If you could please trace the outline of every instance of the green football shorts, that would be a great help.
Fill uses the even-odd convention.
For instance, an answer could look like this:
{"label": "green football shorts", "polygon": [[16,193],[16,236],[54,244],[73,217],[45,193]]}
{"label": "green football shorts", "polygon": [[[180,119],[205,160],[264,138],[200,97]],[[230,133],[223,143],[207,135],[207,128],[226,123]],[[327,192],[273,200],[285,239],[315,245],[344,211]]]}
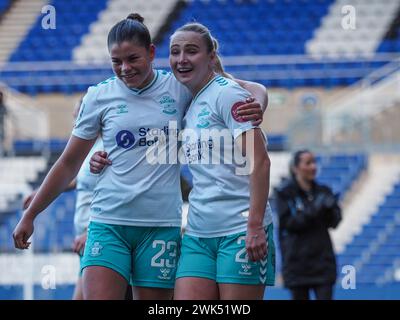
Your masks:
{"label": "green football shorts", "polygon": [[91,221],[89,225],[88,232],[88,236],[81,265],[82,270],[91,266],[101,266],[109,268],[119,273],[133,286],[164,288],[174,288],[177,263],[179,256],[179,249],[181,241],[180,227],[144,227],[104,224]]}
{"label": "green football shorts", "polygon": [[271,223],[266,229],[266,235],[268,247],[267,254],[264,260],[253,262],[249,260],[246,252],[245,243],[246,232],[239,233],[221,237],[207,238],[202,238],[184,235],[182,242],[181,253],[178,265],[177,278],[186,277],[197,277],[210,279],[220,283],[224,283],[273,286],[275,282],[275,247],[273,239],[273,226]]}

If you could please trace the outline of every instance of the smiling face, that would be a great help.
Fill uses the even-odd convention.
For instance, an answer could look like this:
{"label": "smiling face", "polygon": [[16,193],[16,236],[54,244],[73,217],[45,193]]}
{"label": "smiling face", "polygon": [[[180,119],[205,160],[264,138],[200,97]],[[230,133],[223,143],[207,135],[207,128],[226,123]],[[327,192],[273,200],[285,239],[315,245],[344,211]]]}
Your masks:
{"label": "smiling face", "polygon": [[186,86],[195,94],[209,82],[214,75],[213,68],[215,56],[215,51],[209,52],[208,48],[202,35],[196,32],[190,31],[179,31],[172,36],[170,46],[170,65],[177,80]]}
{"label": "smiling face", "polygon": [[294,167],[294,171],[297,178],[306,181],[310,182],[314,180],[316,176],[317,172],[317,167],[315,158],[313,154],[308,152],[304,153],[300,155],[300,160],[297,166]]}
{"label": "smiling face", "polygon": [[153,79],[152,62],[154,59],[155,49],[154,45],[150,45],[149,49],[128,41],[123,41],[125,42],[112,44],[110,48],[110,54],[112,62],[112,67],[115,75],[125,83],[127,87],[137,89],[144,88]]}

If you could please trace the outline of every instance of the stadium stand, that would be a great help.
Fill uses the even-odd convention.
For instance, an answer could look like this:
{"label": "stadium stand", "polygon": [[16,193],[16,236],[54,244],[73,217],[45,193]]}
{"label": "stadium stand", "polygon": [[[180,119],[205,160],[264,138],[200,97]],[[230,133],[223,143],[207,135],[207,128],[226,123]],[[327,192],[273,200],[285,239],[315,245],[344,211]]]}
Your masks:
{"label": "stadium stand", "polygon": [[[172,25],[169,32],[190,21],[198,21],[207,25],[214,35],[221,43],[220,51],[223,56],[250,55],[255,55],[303,54],[306,41],[312,37],[313,31],[320,23],[321,19],[327,12],[332,0],[303,2],[295,1],[288,5],[282,1],[269,2],[265,1],[241,2],[232,0],[222,1],[190,1],[182,11],[179,18]],[[159,48],[159,54],[167,57],[169,50],[169,38],[165,37]],[[300,11],[303,13],[300,18],[296,13]]]}
{"label": "stadium stand", "polygon": [[[357,56],[368,55],[375,52],[400,7],[400,3],[396,0],[386,0],[384,7],[381,0],[362,2],[355,0],[338,0],[331,5],[328,13],[323,18],[320,25],[315,29],[313,38],[306,43],[306,52],[312,55],[337,55],[355,57]],[[355,22],[352,26],[345,17],[352,14],[357,18]]]}
{"label": "stadium stand", "polygon": [[6,285],[4,286],[0,286],[0,300],[18,300],[23,299],[23,287],[20,285]]}
{"label": "stadium stand", "polygon": [[[339,299],[400,299],[400,170],[398,157],[390,164],[385,153],[378,162],[373,152],[380,150],[398,153],[400,144],[399,137],[389,141],[386,130],[396,136],[399,102],[400,0],[284,0],[241,1],[237,0],[176,0],[131,2],[123,0],[40,0],[20,1],[0,0],[0,79],[7,85],[31,96],[58,95],[70,100],[71,94],[84,92],[88,87],[112,76],[105,40],[109,27],[132,11],[142,13],[156,43],[157,51],[156,67],[168,69],[169,37],[177,27],[194,20],[206,24],[219,41],[222,58],[227,71],[236,77],[264,83],[270,90],[283,89],[288,97],[299,89],[333,92],[328,100],[324,95],[316,109],[321,115],[321,122],[296,119],[286,122],[286,110],[270,104],[280,116],[274,120],[288,123],[277,131],[267,130],[271,163],[271,191],[288,173],[290,152],[305,145],[318,152],[319,182],[329,185],[340,196],[344,210],[344,219],[332,236],[338,257],[338,278],[335,297]],[[11,235],[21,215],[21,196],[39,186],[47,172],[65,146],[67,136],[52,133],[47,124],[51,121],[33,100],[20,95],[16,100],[8,98],[8,105],[16,120],[11,124],[11,151],[6,158],[0,158],[0,265],[7,266],[27,257],[16,252]],[[28,284],[21,275],[14,278],[0,277],[0,299],[67,299],[71,298],[78,260],[71,252],[75,195],[73,191],[62,194],[37,220],[32,251],[39,265],[47,264],[50,258],[60,254],[62,280],[55,290],[45,290],[38,279]],[[283,289],[280,274],[280,250],[277,254],[277,285],[266,290],[265,299],[290,299],[288,292]],[[55,6],[57,14],[57,29],[43,29],[41,8],[48,4]],[[356,30],[343,30],[343,6],[354,6],[356,15]],[[342,284],[345,275],[342,268],[349,265],[355,267],[357,288],[353,290],[345,290]],[[186,196],[191,186],[191,175],[184,165],[181,172]],[[304,133],[314,137],[303,144],[298,138]],[[279,249],[278,234],[275,231],[275,242]],[[186,202],[182,209],[186,214],[189,206]],[[27,294],[25,288],[32,285],[32,292]],[[298,108],[305,117],[311,115]],[[317,126],[323,126],[325,130],[317,131]],[[295,99],[288,104],[297,105]]]}
{"label": "stadium stand", "polygon": [[400,8],[395,12],[395,17],[392,21],[389,28],[388,29],[383,40],[380,44],[377,51],[380,52],[399,52],[400,50]]}
{"label": "stadium stand", "polygon": [[337,154],[327,157],[319,157],[317,160],[320,168],[320,172],[317,179],[320,183],[330,186],[334,192],[342,197],[348,191],[352,184],[358,177],[362,171],[366,169],[367,165],[367,158],[364,154],[346,155]]}
{"label": "stadium stand", "polygon": [[89,32],[82,37],[80,45],[73,50],[73,60],[79,63],[84,63],[96,61],[108,61],[109,55],[106,45],[108,32],[115,23],[131,12],[138,12],[145,18],[145,22],[151,34],[152,38],[156,37],[159,31],[178,1],[176,0],[166,0],[161,2],[157,0],[150,0],[143,2],[128,2],[124,0],[108,1],[107,9],[100,12],[98,20],[90,25]]}
{"label": "stadium stand", "polygon": [[28,182],[36,179],[39,172],[45,169],[46,159],[42,157],[8,157],[6,158],[0,158],[0,211],[5,210],[11,201],[16,200],[18,196],[31,191],[31,189]]}
{"label": "stadium stand", "polygon": [[1,0],[0,3],[0,16],[4,13],[9,6],[10,5],[10,1],[8,0]]}
{"label": "stadium stand", "polygon": [[[185,2],[179,1],[168,1],[163,10],[159,10],[156,2],[149,1],[137,7],[140,12],[157,12],[160,16],[155,17],[149,13],[146,17],[155,39],[159,58],[166,58],[168,54],[169,36],[175,28],[194,19],[208,25],[220,42],[220,48],[227,70],[236,76],[259,81],[267,85],[291,88],[302,86],[324,86],[329,87],[354,83],[372,71],[390,61],[394,50],[389,49],[379,52],[389,52],[389,55],[373,55],[380,42],[380,33],[374,33],[374,46],[370,45],[371,29],[375,24],[366,23],[361,33],[352,33],[358,40],[350,39],[351,43],[356,44],[355,52],[365,52],[365,47],[372,48],[368,57],[343,55],[333,58],[327,55],[315,59],[307,49],[309,45],[321,37],[330,44],[339,43],[341,49],[343,42],[331,41],[328,36],[336,32],[337,26],[320,25],[330,10],[340,5],[340,1],[325,0],[316,2],[312,1],[291,1],[290,4],[280,1],[265,1],[243,2],[231,0],[223,1],[204,1],[198,0]],[[87,1],[78,11],[79,1],[65,2],[61,0],[55,0],[50,3],[58,8],[57,21],[63,26],[52,30],[41,29],[42,16],[38,16],[30,31],[11,55],[9,61],[13,62],[26,61],[63,61],[50,66],[38,63],[33,68],[28,64],[19,64],[7,63],[0,74],[6,83],[21,91],[31,94],[54,92],[70,93],[83,91],[89,86],[108,78],[112,74],[109,66],[105,43],[107,30],[104,28],[124,16],[129,8],[132,12],[136,8],[133,4],[128,7],[122,1]],[[384,10],[384,20],[379,27],[381,33],[388,29],[392,16]],[[374,3],[372,11],[376,20],[381,11],[379,3]],[[293,59],[274,60],[273,56],[290,55]],[[395,12],[397,4],[395,0],[388,0],[388,4]],[[167,68],[168,64],[162,61],[156,61],[156,65]],[[252,57],[256,55],[264,57],[261,63]],[[364,5],[358,3],[354,6],[363,12]],[[25,72],[30,72],[31,79],[24,78]],[[177,19],[170,21],[174,9]],[[322,26],[329,35],[317,30]],[[250,56],[250,61],[236,58]],[[83,65],[77,61],[91,61]],[[293,13],[302,12],[300,17]],[[92,64],[97,60],[103,63]],[[260,28],[260,21],[264,22]],[[243,19],[244,12],[247,18]]]}
{"label": "stadium stand", "polygon": [[[67,192],[58,197],[49,207],[37,220],[37,227],[34,236],[34,250],[40,252],[46,252],[69,251],[74,236],[73,231],[73,217],[75,202],[75,192]],[[366,165],[366,159],[365,155],[336,155],[318,157],[318,161],[320,169],[319,180],[331,186],[337,192],[345,192],[358,177],[361,171],[365,169]],[[287,176],[288,171],[290,154],[286,153],[271,153],[272,168],[271,183],[271,190],[279,183],[282,177]],[[13,244],[5,238],[10,235],[10,231],[15,227],[18,216],[14,213],[4,217],[0,231],[0,236],[4,245],[3,250],[12,251]],[[182,175],[191,185],[191,176],[186,165],[182,167]],[[38,181],[32,185],[39,185]]]}
{"label": "stadium stand", "polygon": [[362,284],[382,284],[394,281],[394,276],[395,262],[399,257],[399,250],[400,241],[399,237],[400,225],[400,179],[394,186],[392,190],[386,197],[372,217],[368,224],[364,225],[362,231],[354,237],[352,242],[347,246],[343,253],[339,255],[338,260],[340,266],[349,264],[356,266],[358,272],[357,277],[357,281]]}
{"label": "stadium stand", "polygon": [[72,58],[72,49],[80,44],[81,37],[88,32],[89,25],[97,20],[99,12],[106,7],[107,0],[89,0],[84,2],[77,0],[66,1],[60,0],[54,0],[49,3],[56,8],[57,17],[56,22],[59,26],[54,29],[44,29],[42,26],[42,20],[43,16],[39,15],[34,25],[19,46],[11,56],[9,61],[70,61]]}

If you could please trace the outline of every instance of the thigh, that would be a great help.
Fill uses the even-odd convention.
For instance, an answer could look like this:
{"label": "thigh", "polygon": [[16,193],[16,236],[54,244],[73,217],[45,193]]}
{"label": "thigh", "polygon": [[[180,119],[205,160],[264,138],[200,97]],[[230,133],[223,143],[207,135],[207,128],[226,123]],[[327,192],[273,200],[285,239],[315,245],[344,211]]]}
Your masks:
{"label": "thigh", "polygon": [[217,283],[213,280],[205,278],[195,277],[183,277],[176,280],[176,284],[174,294],[174,300],[215,300],[219,299],[219,295]]}
{"label": "thigh", "polygon": [[[249,260],[246,250],[245,242],[246,232],[225,236],[219,247],[217,262],[217,283],[222,284],[248,285],[249,292],[258,292],[257,296],[259,296],[259,292],[263,291],[262,287],[266,285],[273,286],[275,281],[275,247],[273,241],[273,234],[272,225],[269,225],[266,231],[267,241],[268,247],[266,256],[263,260],[255,262]],[[242,286],[232,286],[240,289]]]}
{"label": "thigh", "polygon": [[309,293],[310,288],[308,287],[303,286],[301,287],[296,287],[290,288],[291,296],[292,296],[292,300],[310,300]]}
{"label": "thigh", "polygon": [[82,276],[79,276],[75,286],[73,295],[72,299],[75,300],[83,300],[83,290],[82,285],[83,279],[82,281]]}
{"label": "thigh", "polygon": [[313,289],[315,293],[317,301],[318,300],[332,300],[333,292],[333,286],[330,284],[326,285],[323,285],[315,286]]}
{"label": "thigh", "polygon": [[123,227],[114,225],[91,222],[88,228],[88,236],[85,247],[83,257],[81,261],[81,270],[85,270],[87,267],[96,266],[101,266],[112,270],[120,274],[128,282],[130,278],[131,270],[131,260],[132,256],[130,246],[124,238]]}
{"label": "thigh", "polygon": [[86,300],[124,300],[126,290],[128,283],[125,278],[115,271],[109,268],[101,266],[89,266],[84,269],[83,276],[83,298]]}
{"label": "thigh", "polygon": [[172,300],[174,291],[174,289],[155,288],[145,287],[132,287],[132,292],[133,300]]}
{"label": "thigh", "polygon": [[160,296],[167,296],[166,290],[153,290],[156,289],[174,289],[177,265],[181,240],[180,227],[141,227],[148,229],[145,232],[141,232],[142,236],[135,248],[133,254],[133,261],[132,286],[146,288],[154,288],[147,290],[136,290],[136,295],[148,297],[148,293],[154,292],[156,295],[155,299]]}
{"label": "thigh", "polygon": [[262,300],[264,296],[265,285],[248,285],[236,284],[218,283],[219,291],[219,296],[221,300]]}

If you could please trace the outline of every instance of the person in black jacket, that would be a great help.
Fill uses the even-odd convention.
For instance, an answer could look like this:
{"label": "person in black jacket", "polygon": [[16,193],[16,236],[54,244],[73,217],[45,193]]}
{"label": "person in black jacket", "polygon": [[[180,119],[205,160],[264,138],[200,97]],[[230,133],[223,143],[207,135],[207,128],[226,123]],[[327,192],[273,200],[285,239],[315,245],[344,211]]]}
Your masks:
{"label": "person in black jacket", "polygon": [[279,218],[279,237],[282,256],[282,272],[285,287],[289,288],[293,300],[309,300],[310,289],[314,291],[317,299],[328,300],[332,299],[333,293],[333,286],[336,280],[336,261],[328,229],[337,227],[341,219],[341,212],[337,198],[328,187],[318,184],[315,180],[317,170],[316,161],[313,153],[307,150],[300,150],[295,153],[291,165],[291,179],[286,180],[275,190],[276,208]]}

